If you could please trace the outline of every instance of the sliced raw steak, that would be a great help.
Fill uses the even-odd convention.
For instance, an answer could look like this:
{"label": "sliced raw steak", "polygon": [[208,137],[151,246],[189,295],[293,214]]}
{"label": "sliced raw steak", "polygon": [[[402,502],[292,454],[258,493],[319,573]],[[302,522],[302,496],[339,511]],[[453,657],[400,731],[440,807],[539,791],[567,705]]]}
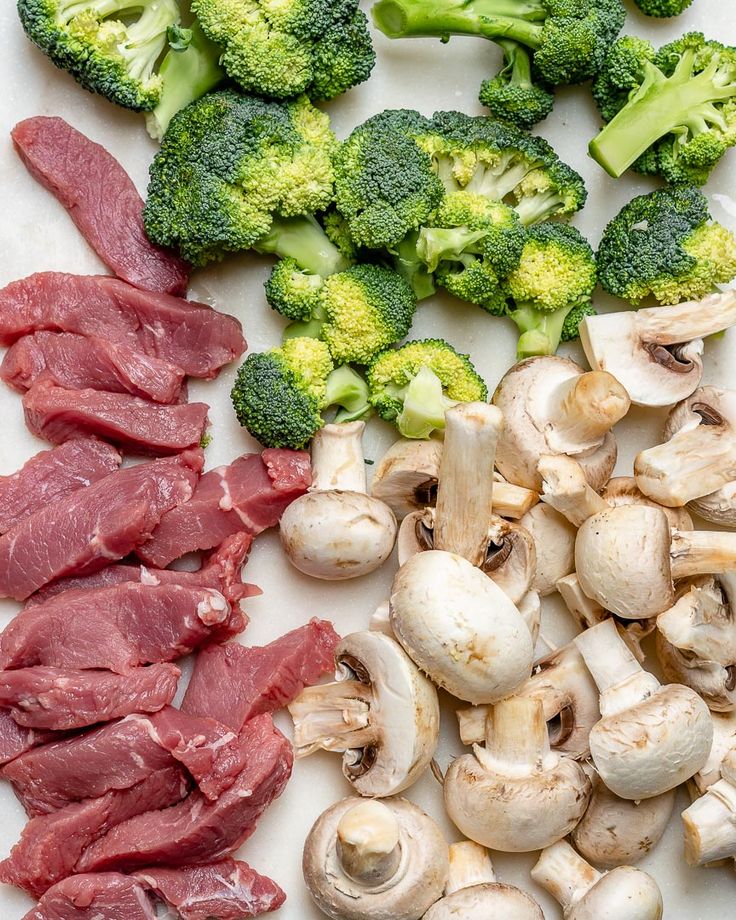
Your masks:
{"label": "sliced raw steak", "polygon": [[16,723],[27,727],[55,730],[72,730],[117,718],[136,712],[154,712],[171,702],[176,692],[180,669],[171,664],[155,664],[148,667],[134,669],[125,675],[117,675],[109,671],[79,670],[38,666],[11,671],[0,671],[0,707],[9,708]]}
{"label": "sliced raw steak", "polygon": [[233,317],[202,304],[163,294],[140,290],[115,278],[47,272],[38,273],[8,285],[0,291],[0,345],[9,345],[24,335],[44,330],[98,336],[114,342],[124,344],[177,366],[192,377],[214,378],[222,366],[239,357],[246,348],[240,323]]}
{"label": "sliced raw steak", "polygon": [[118,393],[124,393],[167,404],[179,401],[185,374],[181,368],[132,348],[128,345],[71,333],[38,332],[20,339],[8,349],[0,367],[0,377],[11,386],[23,393],[40,380],[47,380],[69,390],[90,389]]}
{"label": "sliced raw steak", "polygon": [[316,682],[327,673],[334,670],[334,650],[340,639],[330,622],[313,619],[309,624],[294,630],[263,647],[247,647],[234,643],[206,648],[197,657],[191,679],[181,708],[194,715],[207,715],[219,720],[237,732],[250,719],[262,713],[273,711],[288,704],[307,686]]}
{"label": "sliced raw steak", "polygon": [[72,804],[57,812],[33,818],[25,825],[19,841],[13,848],[9,857],[0,864],[0,881],[22,888],[39,898],[50,886],[73,873],[75,864],[86,849],[118,824],[153,809],[164,809],[184,799],[188,790],[186,776],[181,768],[169,768],[157,772],[135,786],[125,790],[110,792],[103,796]]}
{"label": "sliced raw steak", "polygon": [[187,288],[191,267],[176,255],[151,243],[145,233],[142,216],[143,202],[132,181],[119,162],[103,147],[88,138],[59,117],[36,116],[18,123],[10,133],[17,151],[32,176],[59,200],[89,244],[114,273],[139,288],[182,295]]}
{"label": "sliced raw steak", "polygon": [[270,716],[264,715],[248,722],[241,737],[247,752],[247,758],[244,768],[231,787],[214,802],[209,801],[196,789],[183,802],[164,810],[142,814],[116,827],[86,850],[77,864],[77,871],[135,870],[154,865],[196,865],[219,859],[241,845],[253,832],[259,818],[268,805],[281,794],[291,772],[293,757],[290,742],[274,727]]}
{"label": "sliced raw steak", "polygon": [[135,878],[177,911],[182,920],[239,920],[260,915],[276,910],[285,902],[286,896],[276,883],[260,875],[244,862],[227,858],[208,864],[194,867],[174,868],[152,867],[135,873]]}
{"label": "sliced raw steak", "polygon": [[76,439],[50,450],[42,451],[29,460],[20,470],[10,475],[0,477],[0,534],[5,533],[30,514],[102,478],[117,469],[121,461],[120,455],[116,449],[101,441],[89,439]]}
{"label": "sliced raw steak", "polygon": [[151,538],[137,553],[146,564],[163,567],[187,552],[210,548],[219,544],[228,536],[238,531],[246,531],[254,535],[278,523],[286,507],[296,498],[305,492],[311,482],[309,454],[284,450],[265,450],[262,455],[249,454],[239,458],[229,465],[217,468],[203,475],[190,501],[163,519]]}
{"label": "sliced raw steak", "polygon": [[27,913],[22,920],[156,920],[157,914],[141,883],[127,876],[116,873],[95,874],[72,876],[56,884],[42,896],[37,906]]}
{"label": "sliced raw steak", "polygon": [[52,740],[58,735],[54,732],[40,731],[20,726],[14,720],[9,710],[0,710],[0,765],[7,764],[38,745],[44,744]]}
{"label": "sliced raw steak", "polygon": [[0,538],[0,596],[23,600],[44,585],[58,578],[77,573],[94,571],[114,560],[123,558],[149,537],[164,514],[191,496],[203,464],[203,452],[198,449],[185,452],[175,457],[135,466],[113,472],[93,484],[39,510],[27,517]]}

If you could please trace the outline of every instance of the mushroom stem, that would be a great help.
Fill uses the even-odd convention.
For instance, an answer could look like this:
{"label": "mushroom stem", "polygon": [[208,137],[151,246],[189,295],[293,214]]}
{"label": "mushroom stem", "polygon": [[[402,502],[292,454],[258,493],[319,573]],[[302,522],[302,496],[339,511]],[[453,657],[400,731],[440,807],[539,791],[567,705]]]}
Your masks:
{"label": "mushroom stem", "polygon": [[311,446],[312,466],[312,481],[310,492],[336,490],[366,493],[367,483],[362,441],[365,423],[361,421],[326,425],[314,435]]}
{"label": "mushroom stem", "polygon": [[549,892],[561,905],[565,912],[595,884],[602,878],[602,874],[596,870],[585,860],[565,841],[559,841],[543,850],[538,861],[531,871],[532,878]]}
{"label": "mushroom stem", "polygon": [[370,687],[358,680],[342,680],[305,688],[288,707],[294,723],[294,745],[297,757],[304,757],[319,749],[338,752],[365,747],[375,741],[375,730],[370,724]]}
{"label": "mushroom stem", "polygon": [[486,751],[496,760],[521,766],[530,766],[542,761],[550,750],[548,731],[542,702],[528,697],[514,697],[500,701],[493,706],[486,722]]}
{"label": "mushroom stem", "polygon": [[698,531],[686,532],[674,531],[670,551],[672,576],[674,580],[704,574],[727,572],[736,570],[736,533],[726,532],[708,532]]}
{"label": "mushroom stem", "polygon": [[538,494],[531,490],[499,479],[496,474],[494,478],[493,495],[493,512],[501,517],[517,520],[521,519],[539,500]]}
{"label": "mushroom stem", "polygon": [[486,848],[472,841],[467,840],[452,844],[449,848],[449,873],[445,891],[446,895],[477,885],[496,883],[496,878],[490,856]]}
{"label": "mushroom stem", "polygon": [[493,480],[493,469],[497,443],[503,422],[501,411],[486,403],[461,403],[446,412],[445,440],[440,467],[439,483],[434,523],[434,548],[461,555],[476,566],[482,562],[486,553],[489,518],[492,506]]}
{"label": "mushroom stem", "polygon": [[715,293],[706,297],[700,301],[690,301],[671,306],[649,308],[636,311],[633,315],[643,342],[666,346],[687,342],[716,334],[736,324],[736,291],[730,290],[722,293]]}
{"label": "mushroom stem", "polygon": [[606,434],[628,412],[630,401],[626,390],[612,375],[604,371],[591,371],[565,380],[558,384],[548,397],[549,415],[552,421],[548,435],[550,446],[562,453],[570,453],[570,443],[576,444],[580,451],[599,445]]}
{"label": "mushroom stem", "polygon": [[591,488],[579,463],[566,455],[546,455],[540,458],[538,469],[543,481],[543,492],[541,499],[559,512],[576,527],[580,527],[587,518],[610,507],[608,503]]}
{"label": "mushroom stem", "polygon": [[352,879],[368,887],[376,887],[383,884],[395,875],[401,861],[401,848],[399,844],[400,829],[395,814],[378,800],[366,800],[354,806],[343,815],[337,826],[337,850],[343,870]]}
{"label": "mushroom stem", "polygon": [[696,866],[722,859],[736,857],[736,749],[733,749],[723,762],[721,769],[722,778],[712,785],[705,794],[682,813],[685,839],[685,858],[689,865]]}
{"label": "mushroom stem", "polygon": [[604,608],[596,601],[585,595],[580,584],[577,574],[573,573],[560,579],[556,583],[556,588],[567,608],[582,629],[594,626],[606,619],[608,615]]}

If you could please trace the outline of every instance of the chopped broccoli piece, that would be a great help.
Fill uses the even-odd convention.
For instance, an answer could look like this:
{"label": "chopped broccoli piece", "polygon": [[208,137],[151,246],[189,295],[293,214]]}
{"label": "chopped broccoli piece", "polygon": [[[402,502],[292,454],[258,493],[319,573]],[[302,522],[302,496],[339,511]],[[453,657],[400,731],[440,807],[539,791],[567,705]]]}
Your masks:
{"label": "chopped broccoli piece", "polygon": [[660,18],[669,18],[678,16],[686,10],[692,4],[693,0],[633,0],[641,12],[648,16]]}
{"label": "chopped broccoli piece", "polygon": [[429,272],[426,266],[419,257],[417,250],[419,232],[413,231],[397,244],[389,249],[392,259],[394,269],[405,279],[410,286],[417,300],[423,300],[435,293],[436,287],[433,274]]}
{"label": "chopped broccoli piece", "polygon": [[712,292],[717,284],[730,282],[736,275],[736,237],[723,226],[711,221],[707,199],[696,187],[676,188],[660,189],[631,200],[605,228],[598,251],[598,265],[601,284],[609,293],[622,298],[636,306],[650,296],[663,304],[674,304],[691,299],[697,300]]}
{"label": "chopped broccoli piece", "polygon": [[561,342],[568,342],[579,338],[579,328],[580,324],[585,317],[596,315],[596,310],[591,302],[583,302],[573,307],[565,318],[561,332]]}
{"label": "chopped broccoli piece", "polygon": [[554,105],[554,97],[544,83],[533,80],[530,53],[525,47],[514,41],[499,39],[497,43],[504,51],[504,66],[495,77],[484,81],[481,85],[479,100],[496,117],[507,120],[523,129],[530,129],[549,115]]}
{"label": "chopped broccoli piece", "polygon": [[436,430],[444,430],[444,412],[457,402],[486,401],[488,397],[487,387],[472,365],[468,356],[459,354],[445,341],[437,338],[410,342],[395,350],[388,350],[378,355],[369,367],[367,375],[371,404],[384,420],[395,422],[402,436],[413,438],[427,438]]}
{"label": "chopped broccoli piece", "polygon": [[294,258],[283,258],[276,262],[265,284],[266,300],[272,308],[292,321],[306,322],[315,318],[321,307],[324,278],[320,275],[313,274],[302,269]]}

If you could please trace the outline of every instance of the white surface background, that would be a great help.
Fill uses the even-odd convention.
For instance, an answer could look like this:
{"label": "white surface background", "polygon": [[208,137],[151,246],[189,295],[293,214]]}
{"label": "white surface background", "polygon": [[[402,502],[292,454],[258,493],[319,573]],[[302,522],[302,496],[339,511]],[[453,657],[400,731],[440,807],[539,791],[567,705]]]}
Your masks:
{"label": "white surface background", "polygon": [[[58,203],[34,182],[13,151],[8,132],[18,120],[36,114],[59,114],[116,155],[145,195],[147,168],[155,150],[140,118],[88,94],[46,60],[23,36],[11,0],[5,0],[0,11],[3,52],[0,56],[0,189],[0,285],[42,269],[93,273],[104,270]],[[442,108],[482,113],[476,97],[480,82],[498,63],[497,49],[482,40],[454,38],[446,47],[431,39],[391,42],[378,35],[376,42],[379,60],[371,81],[328,106],[337,134],[344,137],[357,122],[386,107],[416,107],[426,114]],[[264,595],[247,603],[251,623],[242,641],[260,645],[316,616],[331,618],[342,635],[366,626],[369,614],[386,594],[396,567],[394,559],[375,575],[343,584],[320,583],[300,575],[284,561],[276,532],[259,537],[247,568],[247,578],[263,587]],[[320,916],[303,887],[300,870],[301,845],[311,824],[328,805],[350,792],[336,755],[323,754],[298,763],[286,793],[267,811],[256,833],[239,855],[283,885],[289,899],[277,916],[283,920],[316,920]],[[655,185],[632,174],[614,182],[585,153],[587,142],[597,129],[596,113],[584,87],[559,92],[555,111],[540,129],[562,156],[585,176],[589,191],[588,206],[574,221],[595,245],[606,222],[628,198]],[[664,892],[666,920],[700,920],[733,916],[736,881],[728,869],[691,870],[684,865],[678,812],[665,838],[641,865],[655,875]],[[444,335],[472,358],[492,390],[514,359],[515,328],[473,307],[438,296],[421,305],[413,331],[416,336]],[[270,262],[248,254],[194,275],[191,294],[241,318],[251,350],[260,350],[278,342],[282,322],[265,304],[262,287]],[[695,0],[694,8],[677,20],[657,23],[631,11],[626,30],[649,36],[659,45],[688,29],[700,28],[713,37],[736,44],[736,11],[728,0]],[[256,447],[232,417],[228,395],[235,368],[229,368],[217,382],[192,384],[190,397],[210,403],[213,441],[206,452],[209,468]],[[44,445],[25,431],[19,397],[0,385],[0,474],[10,473]],[[619,428],[619,474],[629,474],[636,451],[658,441],[664,413],[634,410]],[[493,857],[500,880],[523,886],[539,898],[548,920],[561,917],[558,907],[528,878],[535,856],[512,857],[499,854]],[[705,382],[729,385],[736,353],[736,331],[708,345]],[[24,814],[7,786],[0,784],[0,858],[7,854],[24,826]],[[714,216],[736,228],[736,220],[712,196],[728,194],[736,179],[736,152],[729,154],[705,190],[712,200]],[[459,837],[443,816],[441,787],[427,775],[408,795],[442,823],[450,841]],[[461,750],[450,698],[445,698],[442,741],[437,757],[443,769]],[[31,900],[12,888],[0,886],[0,919],[19,920],[31,906]],[[563,640],[572,634],[571,625],[556,600],[545,599],[545,633]],[[390,427],[376,420],[370,422],[364,452],[377,459],[396,435]],[[0,602],[0,626],[16,611],[13,605]],[[279,724],[286,729],[288,720],[279,715]]]}

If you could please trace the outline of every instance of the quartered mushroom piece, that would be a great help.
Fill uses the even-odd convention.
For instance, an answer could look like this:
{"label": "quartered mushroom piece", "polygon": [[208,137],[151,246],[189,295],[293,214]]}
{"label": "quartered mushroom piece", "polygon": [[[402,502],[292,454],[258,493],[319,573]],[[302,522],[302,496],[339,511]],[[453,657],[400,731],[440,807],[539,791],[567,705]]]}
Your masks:
{"label": "quartered mushroom piece", "polygon": [[720,778],[708,788],[704,795],[694,801],[682,814],[685,839],[685,858],[689,865],[698,866],[724,859],[736,858],[736,746],[725,756],[720,769]]}
{"label": "quartered mushroom piece", "polygon": [[408,788],[429,765],[437,744],[439,732],[439,707],[436,689],[393,638],[376,631],[360,631],[343,638],[334,651],[338,678],[335,682],[307,687],[288,707],[294,722],[294,741],[297,757],[306,756],[320,749],[343,753],[343,772],[358,794],[375,797],[389,796]]}
{"label": "quartered mushroom piece", "polygon": [[594,370],[610,372],[624,386],[635,405],[654,407],[668,406],[688,397],[699,386],[703,371],[704,337],[723,331],[736,323],[736,291],[729,290],[723,293],[715,293],[700,301],[586,317],[580,325],[580,340],[589,363]]}
{"label": "quartered mushroom piece", "polygon": [[566,518],[548,504],[540,502],[524,515],[519,523],[531,536],[536,549],[536,571],[530,588],[544,598],[556,591],[559,580],[574,572],[574,549],[577,530]]}

